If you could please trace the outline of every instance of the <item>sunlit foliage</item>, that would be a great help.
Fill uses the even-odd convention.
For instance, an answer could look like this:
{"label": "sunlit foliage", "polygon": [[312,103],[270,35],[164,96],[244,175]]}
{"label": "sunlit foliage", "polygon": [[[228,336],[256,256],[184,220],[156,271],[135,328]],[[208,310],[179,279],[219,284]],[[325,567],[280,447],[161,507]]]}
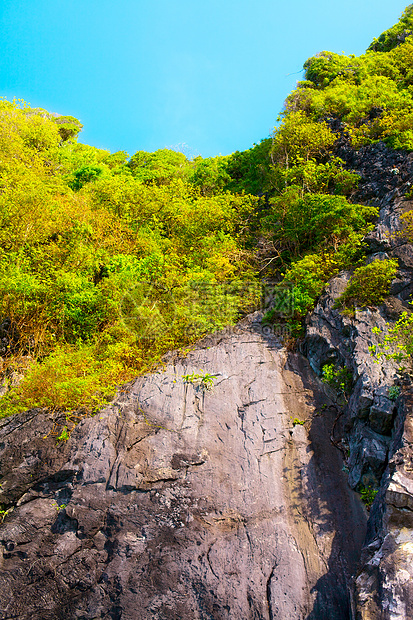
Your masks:
{"label": "sunlit foliage", "polygon": [[[31,108],[22,101],[0,101],[0,319],[10,318],[14,336],[1,363],[0,380],[12,387],[0,401],[0,416],[34,406],[94,411],[110,398],[118,385],[155,366],[166,351],[189,345],[204,334],[236,322],[242,314],[254,309],[260,297],[259,280],[264,275],[293,286],[294,308],[290,319],[298,325],[331,278],[341,270],[357,267],[345,303],[381,302],[397,267],[391,262],[363,266],[363,238],[377,213],[374,208],[353,203],[359,177],[334,153],[338,138],[348,139],[355,149],[382,139],[391,147],[413,151],[413,6],[407,8],[399,23],[375,40],[366,53],[358,58],[324,51],[305,62],[305,78],[289,96],[274,133],[245,151],[217,157],[188,159],[184,154],[166,148],[150,153],[139,150],[131,157],[123,151],[113,153],[76,142],[82,126],[77,119]],[[375,283],[378,297],[367,287],[370,280]],[[410,234],[411,220],[406,216],[406,234]],[[24,375],[18,386],[12,377]]]}
{"label": "sunlit foliage", "polygon": [[[3,412],[34,405],[64,408],[85,406],[92,409],[119,384],[155,363],[166,350],[188,344],[201,335],[236,321],[239,315],[253,306],[258,293],[240,294],[242,282],[254,275],[254,258],[244,246],[249,234],[248,221],[257,201],[252,195],[238,196],[224,191],[214,172],[219,166],[200,163],[200,170],[182,154],[165,149],[152,154],[138,153],[129,160],[125,152],[113,153],[76,143],[75,120],[63,124],[45,111],[32,110],[25,103],[1,101],[0,106],[0,316],[10,318],[19,336],[15,350],[3,360],[3,379],[19,368],[20,358],[31,359],[31,368],[20,387],[12,389],[0,404]],[[137,296],[137,287],[145,282],[144,296]],[[60,131],[65,125],[64,141]]]}
{"label": "sunlit foliage", "polygon": [[413,39],[411,35],[413,31],[413,5],[409,5],[398,23],[375,40],[365,54],[359,57],[340,55],[332,52],[324,51],[306,61],[304,65],[305,78],[287,99],[287,112],[304,111],[311,119],[318,120],[333,116],[341,119],[352,137],[353,144],[356,148],[383,138],[392,148],[413,150],[412,124],[413,114]]}

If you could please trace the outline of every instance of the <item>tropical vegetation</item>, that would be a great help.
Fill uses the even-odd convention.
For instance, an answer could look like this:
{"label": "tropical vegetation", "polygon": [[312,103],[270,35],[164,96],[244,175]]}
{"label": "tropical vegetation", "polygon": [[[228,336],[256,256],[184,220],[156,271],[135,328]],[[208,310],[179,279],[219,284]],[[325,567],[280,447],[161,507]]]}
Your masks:
{"label": "tropical vegetation", "polygon": [[[19,101],[0,100],[0,318],[8,321],[7,350],[2,356],[0,370],[5,394],[0,401],[0,416],[31,407],[93,412],[110,399],[118,386],[159,363],[165,351],[188,347],[204,334],[229,325],[260,305],[262,279],[271,280],[275,288],[289,285],[293,292],[293,310],[287,318],[298,334],[301,321],[330,279],[341,270],[358,268],[343,300],[347,303],[380,303],[396,270],[394,263],[364,265],[364,239],[378,213],[374,207],[353,201],[359,178],[335,153],[337,138],[344,139],[355,149],[382,140],[391,148],[413,151],[413,5],[409,5],[398,24],[379,37],[360,58],[324,51],[304,62],[305,77],[288,97],[274,133],[246,151],[226,156],[188,159],[184,154],[165,148],[152,153],[138,151],[131,157],[123,151],[113,153],[78,142],[81,123],[72,117],[57,116]],[[373,276],[379,283],[374,299],[361,297],[357,289]],[[279,319],[270,309],[266,320]]]}

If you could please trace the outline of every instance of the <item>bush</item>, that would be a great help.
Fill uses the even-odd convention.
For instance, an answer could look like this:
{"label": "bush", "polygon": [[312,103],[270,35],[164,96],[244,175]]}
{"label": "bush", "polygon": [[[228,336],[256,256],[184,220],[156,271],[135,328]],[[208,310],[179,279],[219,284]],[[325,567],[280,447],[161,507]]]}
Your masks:
{"label": "bush", "polygon": [[362,306],[375,306],[380,305],[388,294],[391,283],[397,272],[398,262],[395,258],[390,260],[376,260],[369,264],[356,269],[352,278],[345,291],[336,301],[335,307],[351,307],[355,305]]}
{"label": "bush", "polygon": [[[0,101],[0,317],[9,317],[19,338],[0,370],[1,381],[9,370],[19,366],[20,356],[31,361],[20,386],[12,389],[1,401],[1,415],[35,406],[65,409],[84,407],[92,411],[113,394],[114,386],[154,366],[166,351],[188,345],[200,336],[237,321],[241,312],[249,311],[257,295],[250,286],[243,292],[244,284],[256,275],[253,256],[246,244],[252,245],[250,229],[255,216],[257,198],[247,195],[237,195],[221,190],[230,177],[225,173],[226,157],[189,163],[184,155],[164,148],[154,154],[139,152],[129,160],[125,152],[113,153],[74,142],[79,124],[72,118],[56,119],[43,110],[32,110],[23,103]],[[138,286],[150,281],[149,289],[140,294]]]}
{"label": "bush", "polygon": [[271,189],[270,168],[273,163],[271,157],[272,139],[266,138],[251,148],[242,152],[236,151],[231,155],[226,158],[226,167],[225,172],[229,175],[230,179],[225,186],[225,189],[233,192],[240,193],[244,192],[259,195]]}
{"label": "bush", "polygon": [[303,317],[309,309],[313,306],[315,301],[322,291],[327,281],[339,272],[339,264],[334,253],[325,253],[323,254],[310,254],[299,260],[293,263],[291,267],[287,270],[284,276],[284,281],[289,282],[293,284],[293,314],[295,318]]}
{"label": "bush", "polygon": [[186,157],[183,153],[168,149],[160,149],[152,153],[142,151],[138,151],[132,156],[127,164],[135,178],[145,183],[155,183],[160,185],[169,183],[172,179],[181,177],[188,166],[188,162]]}
{"label": "bush", "polygon": [[343,396],[345,401],[347,402],[350,395],[353,382],[352,373],[348,368],[338,367],[334,364],[326,364],[322,370],[322,381],[334,389],[339,395]]}
{"label": "bush", "polygon": [[303,163],[287,167],[277,166],[271,166],[268,176],[268,182],[277,193],[282,193],[285,188],[289,186],[296,186],[300,187],[302,192],[308,192],[320,194],[325,193],[347,195],[351,193],[357,186],[360,177],[356,174],[344,169],[342,159],[335,157],[330,157],[328,161],[324,163],[318,163],[315,159],[310,159]]}
{"label": "bush", "polygon": [[78,191],[87,183],[94,181],[103,173],[104,169],[102,166],[96,166],[86,165],[88,166],[83,166],[78,170],[73,173],[73,180],[69,182],[69,187],[75,191]]}
{"label": "bush", "polygon": [[344,121],[342,128],[349,133],[355,149],[383,138],[392,149],[413,150],[413,141],[411,119],[413,108],[413,92],[411,88],[413,81],[413,5],[409,5],[403,14],[399,22],[373,42],[366,54],[359,57],[342,55],[324,51],[308,59],[304,65],[306,80],[299,82],[297,89],[291,93],[287,99],[287,118],[304,113],[309,120],[323,122],[329,117],[337,117]]}
{"label": "bush", "polygon": [[359,59],[354,56],[346,56],[326,51],[323,51],[315,56],[310,58],[304,63],[305,75],[306,80],[319,87],[325,87],[329,84],[336,78],[345,74],[351,79],[357,79],[362,64]]}
{"label": "bush", "polygon": [[369,220],[377,214],[377,208],[352,204],[343,196],[333,196],[326,194],[306,194],[301,198],[297,187],[290,187],[281,196],[271,200],[272,204],[270,214],[263,218],[263,223],[266,229],[273,232],[274,236],[290,254],[296,255],[306,250],[333,248],[337,250],[340,244],[344,242],[352,232],[365,229]]}
{"label": "bush", "polygon": [[360,494],[362,502],[364,503],[368,511],[371,507],[373,503],[378,492],[378,489],[375,489],[370,486],[367,487],[363,486],[360,489]]}
{"label": "bush", "polygon": [[316,122],[305,114],[301,109],[297,111],[290,111],[284,118],[280,127],[274,131],[273,138],[273,145],[271,151],[272,156],[279,162],[288,165],[300,163],[310,159],[321,160],[330,152],[331,148],[336,140],[336,137],[325,122]]}
{"label": "bush", "polygon": [[399,22],[376,38],[369,47],[369,50],[387,52],[391,50],[402,42],[406,36],[412,35],[413,29],[413,5],[409,5],[405,10],[402,15]]}
{"label": "bush", "polygon": [[[388,332],[377,345],[371,345],[369,348],[370,353],[377,358],[377,364],[383,358],[390,360],[395,360],[399,362],[406,362],[411,363],[413,355],[413,313],[403,312],[398,320],[393,327],[389,328]],[[378,328],[373,328],[373,333],[379,336],[383,336],[382,331]]]}
{"label": "bush", "polygon": [[120,361],[113,359],[97,359],[93,346],[80,345],[75,347],[58,345],[52,354],[42,362],[34,362],[21,385],[9,391],[0,401],[0,418],[33,407],[49,408],[53,410],[70,410],[84,408],[92,413],[100,408],[114,396],[116,390],[116,386],[130,377]]}

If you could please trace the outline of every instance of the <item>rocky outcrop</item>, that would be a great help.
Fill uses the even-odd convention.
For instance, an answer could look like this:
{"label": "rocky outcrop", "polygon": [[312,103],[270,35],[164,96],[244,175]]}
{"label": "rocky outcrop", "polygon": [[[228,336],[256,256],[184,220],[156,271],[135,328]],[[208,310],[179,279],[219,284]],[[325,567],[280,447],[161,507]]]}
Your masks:
{"label": "rocky outcrop", "polygon": [[37,410],[2,421],[0,429],[1,468],[2,476],[0,493],[3,510],[10,509],[1,528],[0,606],[2,619],[43,620],[62,618],[142,620],[157,619],[299,620],[304,619],[344,620],[352,617],[351,585],[365,534],[365,514],[356,494],[347,485],[340,452],[330,443],[330,433],[336,413],[315,375],[302,355],[285,351],[277,341],[254,331],[255,323],[247,319],[235,329],[205,340],[184,359],[170,359],[163,371],[141,378],[126,388],[112,405],[94,417],[81,420],[67,442],[57,441],[64,421]]}
{"label": "rocky outcrop", "polygon": [[[387,362],[376,365],[367,348],[376,341],[371,328],[378,326],[386,330],[386,308],[358,310],[353,318],[341,316],[333,307],[334,301],[344,288],[348,275],[344,274],[332,281],[329,288],[308,320],[307,335],[304,347],[313,369],[319,373],[324,364],[333,362],[351,369],[355,385],[336,438],[347,453],[346,465],[349,485],[362,492],[368,489],[379,489],[378,494],[371,510],[367,534],[356,582],[358,620],[376,620],[409,619],[413,605],[413,590],[411,578],[413,574],[413,472],[412,415],[413,393],[409,382],[403,382],[397,372],[397,365]],[[393,400],[389,388],[396,385],[400,390],[400,396]]]}
{"label": "rocky outcrop", "polygon": [[413,395],[410,379],[397,373],[397,364],[389,362],[375,363],[367,348],[377,342],[372,328],[378,327],[386,332],[388,324],[394,322],[403,310],[410,310],[409,301],[413,291],[412,267],[413,248],[396,232],[401,230],[400,215],[413,208],[413,203],[404,196],[410,189],[413,176],[413,156],[391,151],[383,143],[363,148],[357,154],[344,144],[338,152],[349,166],[360,173],[360,186],[353,200],[373,203],[381,210],[375,230],[366,237],[371,253],[368,259],[397,257],[399,261],[398,275],[392,286],[391,295],[381,307],[357,309],[353,317],[341,315],[334,307],[334,302],[344,289],[351,274],[344,273],[333,280],[307,320],[306,335],[302,348],[315,372],[319,374],[325,364],[333,362],[350,370],[354,385],[350,399],[337,428],[336,442],[347,454],[348,484],[357,490],[376,489],[378,493],[371,509],[367,533],[356,582],[358,620],[410,619],[413,606],[413,478],[412,413]]}
{"label": "rocky outcrop", "polygon": [[405,396],[405,423],[399,431],[396,444],[400,448],[394,452],[394,443],[389,452],[389,463],[382,480],[381,488],[372,511],[366,541],[361,560],[361,568],[356,582],[359,616],[360,620],[410,618],[413,604],[413,467],[412,459],[413,447],[412,394],[408,392]]}

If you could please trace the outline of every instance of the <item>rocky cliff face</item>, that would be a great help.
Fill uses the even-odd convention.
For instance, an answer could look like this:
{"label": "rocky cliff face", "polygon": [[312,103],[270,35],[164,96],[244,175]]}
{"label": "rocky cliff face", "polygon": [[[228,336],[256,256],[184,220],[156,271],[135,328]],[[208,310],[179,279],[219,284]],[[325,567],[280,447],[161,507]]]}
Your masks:
{"label": "rocky cliff face", "polygon": [[[42,619],[62,618],[183,619],[289,619],[308,618],[349,619],[353,600],[349,588],[365,534],[365,515],[356,494],[348,487],[339,452],[331,445],[329,434],[335,413],[315,376],[302,356],[284,351],[277,342],[256,333],[248,319],[236,329],[206,341],[185,359],[172,360],[162,372],[136,380],[108,409],[81,422],[64,445],[58,446],[50,431],[55,420],[37,410],[4,421],[1,428],[2,472],[1,502],[16,508],[5,519],[1,532],[3,551],[0,587],[2,618]],[[215,377],[210,390],[198,379],[186,381],[182,376],[207,372]]]}
{"label": "rocky cliff face", "polygon": [[[413,394],[410,381],[399,377],[396,365],[388,362],[377,366],[368,352],[368,346],[377,343],[372,331],[375,326],[386,330],[386,323],[392,323],[408,306],[413,290],[413,248],[399,236],[393,234],[400,229],[400,215],[413,208],[413,202],[403,198],[411,187],[413,176],[413,156],[388,150],[382,143],[362,149],[357,153],[343,145],[339,153],[349,166],[361,173],[361,183],[355,199],[374,204],[380,208],[379,222],[367,239],[370,250],[370,259],[392,256],[398,257],[400,267],[397,278],[392,285],[391,295],[379,309],[368,308],[358,310],[353,318],[344,317],[333,307],[334,301],[345,288],[349,273],[334,279],[308,319],[303,349],[313,369],[319,374],[324,363],[335,361],[351,370],[354,380],[354,389],[342,422],[338,439],[348,452],[346,463],[349,472],[348,481],[351,487],[360,490],[371,486],[380,488],[371,510],[366,538],[356,579],[357,615],[358,620],[381,620],[406,619],[412,617],[413,601],[413,491],[412,412]],[[389,397],[389,387],[397,384],[400,388],[401,396],[395,401]]]}
{"label": "rocky cliff face", "polygon": [[[372,329],[396,318],[412,292],[413,248],[388,234],[397,229],[400,213],[413,205],[403,198],[413,171],[412,158],[377,145],[354,154],[343,145],[340,155],[363,175],[357,200],[373,200],[381,209],[378,225],[368,240],[372,255],[395,254],[400,260],[400,270],[388,301],[380,308],[358,310],[354,318],[344,317],[332,307],[350,275],[335,277],[308,319],[301,353],[287,352],[278,341],[257,331],[257,317],[246,318],[238,327],[205,340],[185,358],[170,357],[162,371],[141,378],[125,388],[112,405],[94,417],[82,419],[66,442],[56,441],[66,420],[36,409],[0,422],[0,500],[5,518],[0,530],[0,617],[5,620],[98,619],[147,620],[332,620],[409,619],[413,608],[413,434],[410,383],[398,381],[393,364],[375,365],[367,350],[373,339]],[[342,411],[318,377],[324,364],[335,361],[350,368],[354,385],[347,409]],[[380,487],[369,517],[355,491],[371,485]],[[396,401],[389,398],[389,388],[397,380],[402,392]]]}

